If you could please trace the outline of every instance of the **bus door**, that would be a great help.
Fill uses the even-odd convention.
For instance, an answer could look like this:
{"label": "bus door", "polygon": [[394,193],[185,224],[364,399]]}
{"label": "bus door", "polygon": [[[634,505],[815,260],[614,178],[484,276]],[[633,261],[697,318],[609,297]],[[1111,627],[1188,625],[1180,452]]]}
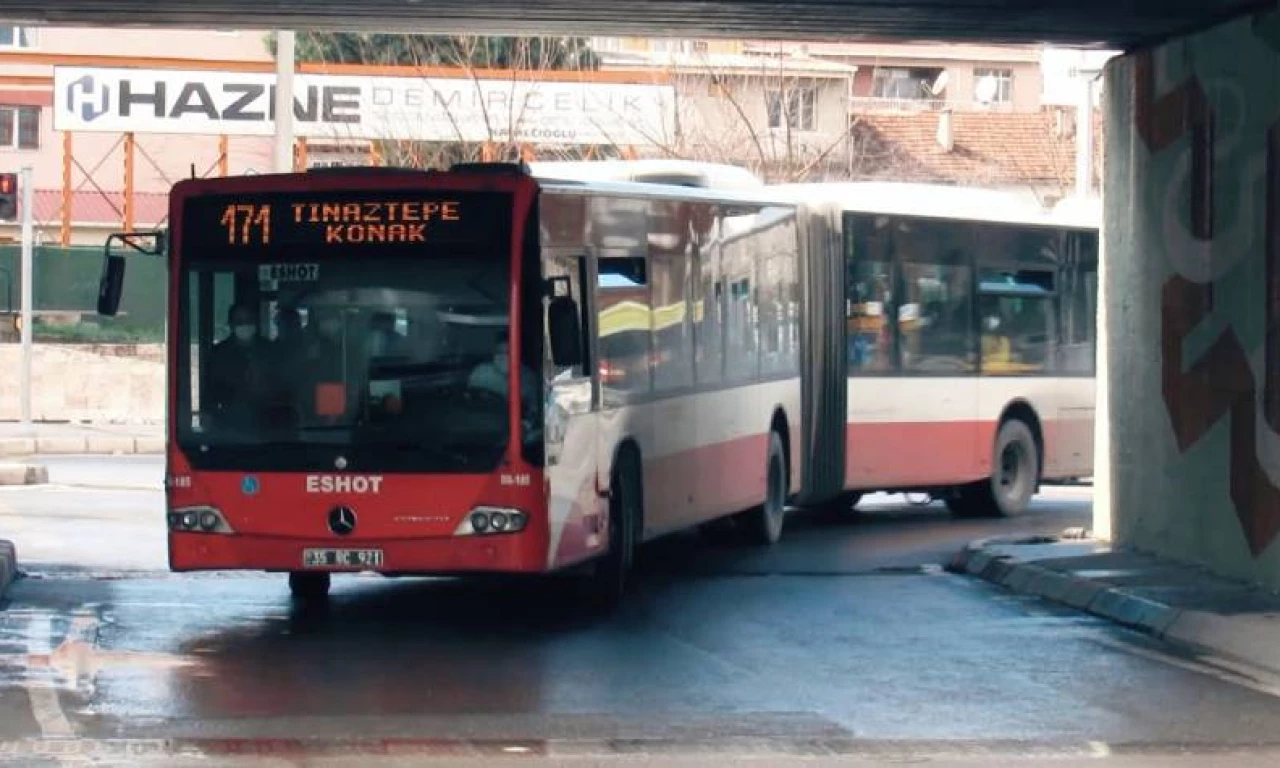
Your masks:
{"label": "bus door", "polygon": [[[608,488],[611,481],[610,474],[619,445],[625,440],[634,440],[640,448],[643,462],[649,464],[651,419],[646,417],[652,399],[652,320],[649,266],[643,251],[600,249],[595,260],[596,279],[593,311],[597,344],[596,367],[599,384],[598,470],[601,488]],[[647,495],[644,503],[649,509],[651,500]]]}
{"label": "bus door", "polygon": [[556,295],[568,294],[577,302],[582,314],[580,322],[583,330],[583,359],[580,365],[561,367],[551,359],[550,344],[543,344],[546,351],[543,362],[546,469],[548,484],[548,512],[551,547],[549,566],[565,566],[589,556],[598,549],[603,531],[603,501],[597,489],[597,432],[596,394],[591,374],[594,358],[590,318],[591,292],[582,288],[591,285],[588,259],[579,253],[558,254],[544,250],[543,260],[546,283]]}

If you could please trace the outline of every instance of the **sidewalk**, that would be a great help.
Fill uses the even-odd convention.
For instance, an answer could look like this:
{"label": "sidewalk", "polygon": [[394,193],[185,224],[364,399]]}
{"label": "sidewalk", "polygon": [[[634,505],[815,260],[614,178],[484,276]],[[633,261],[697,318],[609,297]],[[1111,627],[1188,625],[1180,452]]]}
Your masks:
{"label": "sidewalk", "polygon": [[[134,424],[38,422],[26,427],[17,421],[0,422],[0,485],[40,485],[48,482],[48,468],[28,461],[33,457],[45,455],[115,455],[162,454],[164,450],[163,424]],[[16,559],[12,543],[0,538],[0,602],[16,574]]]}
{"label": "sidewalk", "polygon": [[18,422],[0,422],[0,461],[10,461],[17,458],[39,455],[74,454],[107,455],[130,454],[162,454],[164,449],[163,424],[152,424],[66,423],[38,422],[26,427]]}
{"label": "sidewalk", "polygon": [[1028,539],[985,540],[972,543],[956,555],[948,567],[951,571],[973,575],[1021,594],[1031,595],[1093,614],[1199,653],[1244,663],[1280,676],[1280,596],[1258,586],[1215,576],[1203,569],[1112,547],[1107,543],[1084,538],[1048,537]]}

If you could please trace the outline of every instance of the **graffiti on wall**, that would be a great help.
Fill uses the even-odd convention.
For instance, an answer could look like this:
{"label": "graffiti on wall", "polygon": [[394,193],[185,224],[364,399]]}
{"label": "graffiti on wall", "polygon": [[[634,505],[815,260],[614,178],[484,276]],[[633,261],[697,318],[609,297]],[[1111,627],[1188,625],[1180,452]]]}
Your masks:
{"label": "graffiti on wall", "polygon": [[[1161,305],[1162,395],[1181,454],[1191,449],[1219,422],[1228,418],[1230,431],[1229,476],[1230,498],[1253,557],[1261,555],[1280,533],[1280,489],[1267,472],[1258,449],[1259,428],[1280,433],[1280,118],[1265,131],[1264,167],[1250,169],[1261,173],[1266,184],[1261,216],[1247,214],[1245,205],[1237,204],[1228,212],[1215,203],[1215,159],[1220,154],[1214,106],[1200,78],[1193,75],[1160,97],[1156,96],[1155,57],[1148,51],[1134,61],[1135,128],[1147,150],[1156,155],[1186,140],[1185,158],[1190,242],[1172,257],[1177,272],[1163,284]],[[1260,217],[1264,229],[1265,299],[1261,393],[1246,347],[1230,324],[1202,352],[1189,361],[1184,351],[1188,339],[1215,311],[1215,281],[1237,259],[1215,252],[1216,226],[1226,212],[1236,216],[1243,226],[1256,228]],[[1250,26],[1254,36],[1280,54],[1280,12],[1257,15]],[[1251,184],[1254,173],[1243,173],[1242,184]],[[1256,197],[1247,187],[1243,195]]]}

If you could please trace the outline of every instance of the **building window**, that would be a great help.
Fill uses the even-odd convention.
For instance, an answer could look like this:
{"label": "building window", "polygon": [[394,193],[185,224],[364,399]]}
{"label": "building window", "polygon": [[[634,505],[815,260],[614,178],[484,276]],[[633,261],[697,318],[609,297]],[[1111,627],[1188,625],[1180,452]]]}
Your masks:
{"label": "building window", "polygon": [[617,53],[623,51],[624,47],[622,38],[614,37],[599,37],[591,39],[590,44],[591,49],[597,53]]}
{"label": "building window", "polygon": [[0,106],[0,149],[40,149],[40,107],[20,106]]}
{"label": "building window", "polygon": [[651,50],[657,53],[680,54],[687,54],[693,52],[693,41],[686,39],[677,39],[659,38],[651,40]]}
{"label": "building window", "polygon": [[974,70],[975,88],[975,100],[981,103],[1007,104],[1012,102],[1012,86],[1013,72],[1008,69],[989,69],[979,68]]}
{"label": "building window", "polygon": [[27,49],[35,47],[37,37],[35,28],[30,27],[5,25],[0,27],[0,49],[7,48]]}
{"label": "building window", "polygon": [[732,91],[727,85],[722,77],[713,74],[708,80],[707,95],[714,98],[728,97],[732,95]]}
{"label": "building window", "polygon": [[810,87],[797,87],[785,89],[776,89],[768,91],[766,95],[769,124],[770,129],[788,128],[792,130],[811,131],[815,130],[816,90]]}
{"label": "building window", "polygon": [[898,100],[927,100],[935,97],[932,90],[944,70],[928,68],[889,68],[876,68],[874,75],[873,94],[875,98]]}

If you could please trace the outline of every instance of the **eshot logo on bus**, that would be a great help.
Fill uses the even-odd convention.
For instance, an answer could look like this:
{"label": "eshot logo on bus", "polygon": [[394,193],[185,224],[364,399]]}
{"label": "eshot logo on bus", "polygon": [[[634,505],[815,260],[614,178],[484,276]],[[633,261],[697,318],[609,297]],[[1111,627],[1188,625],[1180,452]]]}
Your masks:
{"label": "eshot logo on bus", "polygon": [[383,476],[333,475],[307,475],[306,480],[306,492],[314,494],[332,494],[341,493],[364,494],[380,494]]}
{"label": "eshot logo on bus", "polygon": [[242,479],[241,487],[243,495],[254,496],[259,492],[261,485],[256,476],[248,475]]}

